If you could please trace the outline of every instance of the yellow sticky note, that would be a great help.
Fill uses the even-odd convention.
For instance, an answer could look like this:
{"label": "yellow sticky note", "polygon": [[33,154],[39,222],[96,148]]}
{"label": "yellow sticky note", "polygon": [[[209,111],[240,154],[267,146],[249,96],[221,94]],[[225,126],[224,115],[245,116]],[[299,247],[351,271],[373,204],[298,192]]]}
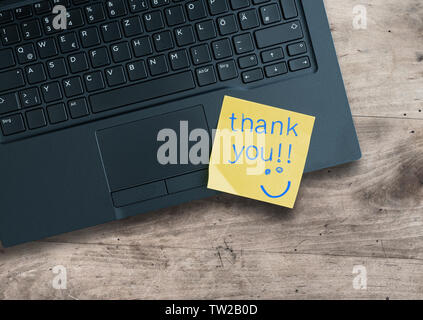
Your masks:
{"label": "yellow sticky note", "polygon": [[293,208],[299,188],[307,156],[315,119],[311,116],[282,109],[268,106],[231,97],[225,95],[212,150],[209,169],[208,188],[288,207]]}

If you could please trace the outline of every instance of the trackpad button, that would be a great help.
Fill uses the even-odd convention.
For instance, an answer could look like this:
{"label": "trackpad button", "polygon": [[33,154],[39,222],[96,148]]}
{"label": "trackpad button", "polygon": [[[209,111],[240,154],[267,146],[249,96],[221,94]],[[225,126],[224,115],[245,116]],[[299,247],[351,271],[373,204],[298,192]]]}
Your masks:
{"label": "trackpad button", "polygon": [[[113,127],[97,131],[97,138],[106,174],[111,191],[113,192],[169,178],[191,172],[207,167],[207,164],[194,165],[189,161],[187,151],[198,141],[189,141],[188,137],[191,130],[202,128],[209,133],[202,105],[194,107]],[[170,142],[168,132],[175,131],[177,139],[174,145],[177,151],[177,164],[161,164],[158,159],[158,149],[164,144]],[[167,129],[161,133],[166,137],[166,141],[158,141],[158,133],[163,129]],[[188,148],[184,147],[187,143]]]}

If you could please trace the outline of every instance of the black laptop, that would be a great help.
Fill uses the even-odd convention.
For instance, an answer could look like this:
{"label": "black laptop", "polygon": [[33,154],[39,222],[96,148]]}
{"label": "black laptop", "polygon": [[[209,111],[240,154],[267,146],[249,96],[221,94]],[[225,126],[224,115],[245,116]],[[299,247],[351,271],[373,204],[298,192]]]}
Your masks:
{"label": "black laptop", "polygon": [[[305,171],[312,171],[359,159],[361,155],[324,7],[323,0],[56,0],[32,1],[0,0],[0,240],[5,247],[107,222],[213,195],[215,191],[206,189],[208,169],[207,163],[160,164],[156,152],[164,142],[157,138],[161,129],[168,128],[179,134],[181,121],[188,124],[189,130],[200,128],[210,133],[216,128],[223,97],[227,95],[315,116],[316,120]],[[188,140],[188,147],[196,142]]]}

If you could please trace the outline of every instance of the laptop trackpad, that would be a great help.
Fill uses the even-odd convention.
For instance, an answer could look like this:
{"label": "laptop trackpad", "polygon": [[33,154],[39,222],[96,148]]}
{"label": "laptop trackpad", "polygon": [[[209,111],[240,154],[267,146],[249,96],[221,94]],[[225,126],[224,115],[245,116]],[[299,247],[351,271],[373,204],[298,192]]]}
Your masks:
{"label": "laptop trackpad", "polygon": [[[97,131],[97,138],[107,178],[112,192],[151,183],[198,170],[207,167],[207,164],[194,165],[189,162],[187,150],[198,141],[188,141],[187,135],[192,130],[200,128],[209,132],[202,105],[158,116],[140,120]],[[157,154],[159,147],[169,141],[168,134],[165,141],[158,141],[158,133],[163,129],[173,130],[178,138],[172,146],[177,149],[177,164],[161,164],[158,160]],[[184,129],[186,123],[180,121],[187,121],[188,130]],[[188,148],[180,146],[188,142]]]}

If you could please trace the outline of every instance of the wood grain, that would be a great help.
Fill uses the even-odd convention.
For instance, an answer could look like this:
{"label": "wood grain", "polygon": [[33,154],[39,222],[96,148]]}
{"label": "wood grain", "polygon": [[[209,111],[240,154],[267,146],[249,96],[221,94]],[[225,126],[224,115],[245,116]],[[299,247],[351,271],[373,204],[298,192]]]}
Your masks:
{"label": "wood grain", "polygon": [[[268,298],[272,299],[323,298],[423,299],[423,120],[423,114],[419,110],[423,105],[423,59],[419,54],[423,49],[423,4],[416,0],[361,1],[325,0],[363,153],[363,159],[354,163],[305,175],[295,209],[291,210],[251,200],[224,194],[174,207],[0,251],[0,298],[84,299],[201,298]],[[368,7],[369,29],[357,31],[352,29],[352,6],[362,3]],[[355,290],[352,285],[353,277],[352,270],[355,265],[365,265],[368,275],[368,290]],[[68,274],[68,287],[65,291],[52,289],[54,275],[51,268],[57,265],[66,266]]]}
{"label": "wood grain", "polygon": [[[408,0],[404,1],[390,0],[344,0],[340,1],[332,0],[325,0],[328,15],[341,67],[353,114],[357,115],[423,119],[423,2],[419,0]],[[364,5],[367,9],[367,30],[355,30],[352,23],[353,19],[353,8],[357,5]]]}
{"label": "wood grain", "polygon": [[[406,298],[421,298],[423,271],[423,262],[419,260],[331,256],[327,255],[293,254],[277,253],[265,250],[233,250],[229,247],[201,249],[146,247],[141,244],[127,245],[42,243],[36,245],[21,247],[3,264],[0,279],[2,286],[0,298],[18,297],[24,299],[149,299],[153,298],[172,299],[176,297],[183,299],[267,299],[285,298],[289,299],[348,298],[364,299],[369,298],[395,299]],[[52,281],[55,276],[51,269],[54,264],[59,262],[67,267],[68,284],[66,290],[56,290],[52,288]],[[354,290],[353,279],[353,265],[366,265],[368,279],[367,290]]]}

